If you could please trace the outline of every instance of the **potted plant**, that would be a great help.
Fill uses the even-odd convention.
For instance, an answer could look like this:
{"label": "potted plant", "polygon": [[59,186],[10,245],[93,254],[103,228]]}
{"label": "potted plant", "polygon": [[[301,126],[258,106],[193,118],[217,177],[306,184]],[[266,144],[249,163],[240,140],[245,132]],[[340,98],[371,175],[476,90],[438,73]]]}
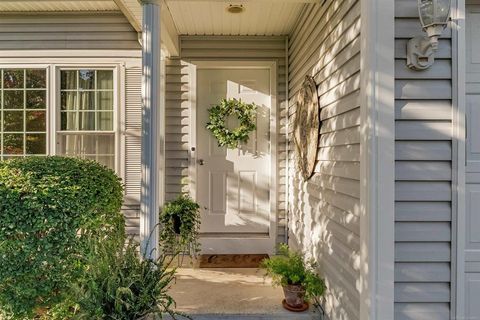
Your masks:
{"label": "potted plant", "polygon": [[267,275],[272,277],[273,285],[282,285],[285,297],[283,304],[286,309],[293,311],[303,311],[308,309],[308,300],[320,297],[324,292],[326,288],[323,280],[315,271],[315,263],[312,261],[305,261],[304,256],[297,252],[289,249],[288,245],[281,245],[279,249],[279,255],[263,260],[260,266],[265,269]]}
{"label": "potted plant", "polygon": [[166,203],[160,215],[160,223],[161,227],[160,236],[160,242],[165,251],[172,254],[176,254],[187,251],[191,254],[196,254],[199,250],[198,236],[200,225],[200,206],[187,195],[182,194],[173,201]]}

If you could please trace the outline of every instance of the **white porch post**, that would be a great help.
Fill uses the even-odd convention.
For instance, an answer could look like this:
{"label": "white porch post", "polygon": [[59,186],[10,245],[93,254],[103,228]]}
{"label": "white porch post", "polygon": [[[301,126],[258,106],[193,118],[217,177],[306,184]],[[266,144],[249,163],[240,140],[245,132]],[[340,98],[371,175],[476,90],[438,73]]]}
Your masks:
{"label": "white porch post", "polygon": [[360,79],[361,128],[360,157],[361,161],[360,174],[361,185],[360,198],[361,202],[360,231],[360,320],[394,320],[394,249],[395,155],[395,72],[394,67],[395,55],[394,14],[395,0],[362,0],[361,5],[361,72]]}
{"label": "white porch post", "polygon": [[162,83],[162,58],[160,32],[161,0],[139,0],[143,7],[142,44],[142,101],[143,106],[142,117],[141,189],[140,228],[141,247],[144,257],[154,259],[158,257],[158,232],[159,210],[164,189],[161,177],[161,162],[162,150],[161,146],[163,142],[162,135],[163,126],[161,110],[163,105],[161,93]]}

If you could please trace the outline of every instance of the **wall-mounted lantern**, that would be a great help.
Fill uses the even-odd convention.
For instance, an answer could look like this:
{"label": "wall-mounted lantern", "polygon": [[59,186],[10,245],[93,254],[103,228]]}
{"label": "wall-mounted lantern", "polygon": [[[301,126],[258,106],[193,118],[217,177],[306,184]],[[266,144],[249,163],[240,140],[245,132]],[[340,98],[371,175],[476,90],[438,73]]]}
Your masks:
{"label": "wall-mounted lantern", "polygon": [[427,36],[420,36],[410,39],[407,45],[407,66],[412,69],[417,70],[423,70],[429,68],[434,62],[434,55],[438,48],[438,38],[440,37],[448,22],[450,12],[451,0],[418,0],[418,8],[420,19],[423,29],[427,34]]}

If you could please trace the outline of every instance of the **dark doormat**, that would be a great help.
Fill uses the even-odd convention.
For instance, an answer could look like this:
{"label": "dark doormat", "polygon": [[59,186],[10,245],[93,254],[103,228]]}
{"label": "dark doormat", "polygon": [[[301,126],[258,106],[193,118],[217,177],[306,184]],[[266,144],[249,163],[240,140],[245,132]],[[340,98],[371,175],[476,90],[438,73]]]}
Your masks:
{"label": "dark doormat", "polygon": [[200,255],[198,260],[200,268],[259,268],[260,263],[263,259],[268,258],[268,254],[213,254],[211,255]]}

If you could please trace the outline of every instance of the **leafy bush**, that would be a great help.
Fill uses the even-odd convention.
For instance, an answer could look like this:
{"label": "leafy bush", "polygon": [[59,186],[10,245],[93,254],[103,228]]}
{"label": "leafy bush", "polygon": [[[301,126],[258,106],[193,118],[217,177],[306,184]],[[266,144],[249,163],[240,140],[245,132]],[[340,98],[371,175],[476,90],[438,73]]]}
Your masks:
{"label": "leafy bush", "polygon": [[116,320],[137,319],[154,314],[161,318],[163,313],[168,313],[175,319],[175,313],[172,309],[176,303],[167,293],[175,274],[175,269],[168,269],[170,262],[163,257],[155,261],[139,258],[139,245],[131,239],[127,242],[126,249],[112,242],[98,243],[96,253],[91,256],[90,266],[88,271],[75,289],[73,299],[78,302],[79,310],[75,317],[82,319],[112,319]]}
{"label": "leafy bush", "polygon": [[272,277],[274,285],[300,285],[304,287],[308,298],[315,298],[321,296],[324,292],[326,288],[324,282],[315,272],[315,263],[311,261],[306,262],[303,256],[299,253],[289,249],[288,245],[281,245],[279,251],[279,255],[263,260],[260,266],[265,269],[268,275]]}
{"label": "leafy bush", "polygon": [[110,237],[115,233],[124,233],[124,219],[120,211],[123,198],[123,192],[121,182],[114,172],[93,161],[58,157],[33,157],[0,162],[0,311],[6,319],[11,318],[18,319],[29,318],[43,314],[66,299],[67,291],[75,280],[82,275],[86,266],[84,257],[90,254],[91,243]]}
{"label": "leafy bush", "polygon": [[175,254],[184,251],[189,251],[195,254],[199,251],[198,235],[201,221],[199,209],[201,207],[187,195],[180,195],[175,200],[170,202],[165,205],[160,215],[160,224],[162,228],[160,232],[160,242],[166,252],[173,253]]}

